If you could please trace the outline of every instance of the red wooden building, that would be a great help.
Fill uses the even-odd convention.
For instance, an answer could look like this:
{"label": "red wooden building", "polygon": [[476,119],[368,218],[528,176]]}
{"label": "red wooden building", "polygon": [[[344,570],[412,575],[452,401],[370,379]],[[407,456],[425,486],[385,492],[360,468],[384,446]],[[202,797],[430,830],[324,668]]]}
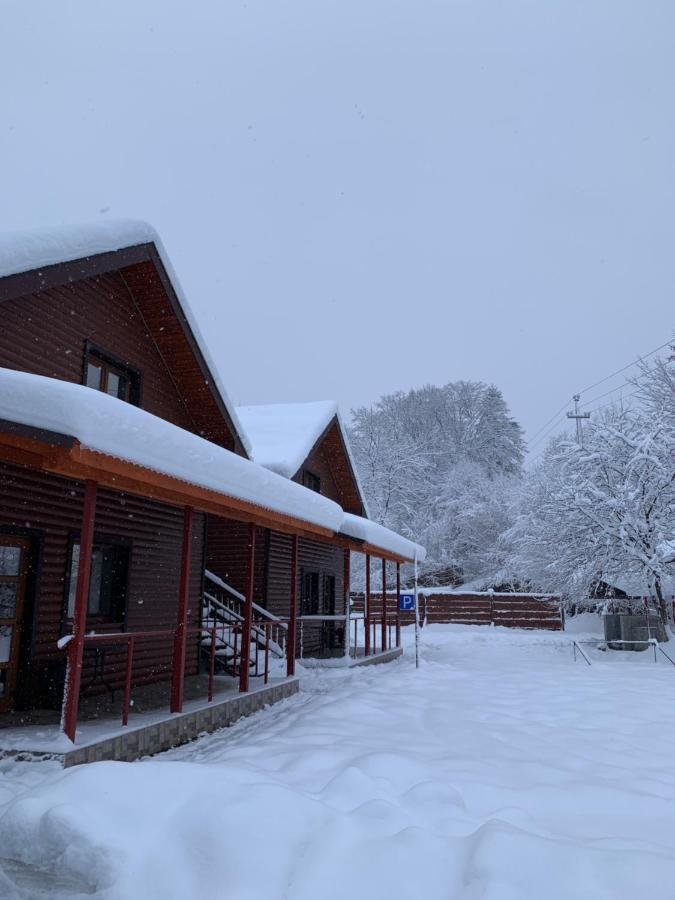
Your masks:
{"label": "red wooden building", "polygon": [[[273,473],[255,462],[252,446],[209,358],[194,319],[155,232],[143,223],[120,223],[11,236],[0,240],[0,681],[0,713],[63,707],[63,729],[74,740],[80,698],[115,688],[124,693],[123,718],[128,719],[130,694],[143,685],[166,683],[173,712],[182,708],[185,679],[207,669],[210,697],[216,672],[236,676],[243,692],[256,672],[251,655],[285,652],[287,674],[293,675],[297,636],[298,591],[306,609],[343,610],[348,590],[349,550],[359,549],[398,564],[413,558],[416,546],[362,518],[365,511],[339,419],[332,414],[296,472]],[[341,637],[335,625],[315,632],[315,648],[332,650]],[[220,599],[240,594],[236,608]]]}

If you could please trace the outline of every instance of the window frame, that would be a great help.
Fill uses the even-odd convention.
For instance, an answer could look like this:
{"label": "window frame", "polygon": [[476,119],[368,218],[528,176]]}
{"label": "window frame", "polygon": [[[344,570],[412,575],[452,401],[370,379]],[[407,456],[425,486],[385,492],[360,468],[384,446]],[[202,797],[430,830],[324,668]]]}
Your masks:
{"label": "window frame", "polygon": [[[122,631],[126,631],[129,605],[131,572],[133,557],[133,543],[130,539],[115,535],[96,533],[94,537],[92,551],[108,547],[126,550],[126,570],[123,580],[123,599],[121,607],[115,609],[115,598],[111,595],[111,614],[91,612],[89,608],[89,598],[87,608],[87,624],[102,625],[108,627],[117,627]],[[62,632],[65,633],[70,630],[68,626],[72,622],[73,616],[69,614],[70,596],[72,581],[73,553],[75,545],[80,545],[81,536],[80,531],[69,533],[68,540],[68,547],[64,585],[64,601],[62,619]]]}
{"label": "window frame", "polygon": [[[307,616],[320,615],[322,596],[321,571],[310,569],[312,570],[303,569],[301,573],[301,593],[300,616]],[[316,601],[311,597],[312,589],[306,592],[305,587],[307,578],[316,578]],[[309,603],[313,605],[308,608]]]}
{"label": "window frame", "polygon": [[127,397],[117,398],[136,406],[141,406],[142,388],[142,373],[101,348],[89,340],[85,340],[82,373],[82,383],[87,387],[88,366],[90,362],[100,365],[102,369],[102,385],[98,388],[90,388],[112,396],[107,391],[107,382],[109,373],[111,372],[126,379],[128,383]]}
{"label": "window frame", "polygon": [[303,468],[302,479],[302,483],[304,487],[317,493],[321,493],[321,477],[309,469]]}

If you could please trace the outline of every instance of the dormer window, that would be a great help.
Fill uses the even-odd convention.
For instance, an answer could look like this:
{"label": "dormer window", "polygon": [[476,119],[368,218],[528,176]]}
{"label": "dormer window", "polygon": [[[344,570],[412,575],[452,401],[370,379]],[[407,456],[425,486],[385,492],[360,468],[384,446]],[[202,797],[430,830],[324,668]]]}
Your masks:
{"label": "dormer window", "polygon": [[140,375],[111,356],[87,344],[84,369],[84,382],[88,387],[98,390],[135,405],[139,405],[140,381]]}
{"label": "dormer window", "polygon": [[320,477],[314,473],[306,469],[303,472],[303,486],[304,486],[318,493],[321,493],[321,484]]}

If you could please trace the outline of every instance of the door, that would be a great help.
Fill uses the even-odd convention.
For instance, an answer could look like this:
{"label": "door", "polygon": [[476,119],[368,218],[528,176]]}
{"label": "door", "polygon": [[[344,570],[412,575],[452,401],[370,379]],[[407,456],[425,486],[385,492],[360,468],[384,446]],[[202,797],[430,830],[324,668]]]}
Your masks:
{"label": "door", "polygon": [[11,708],[16,683],[21,641],[21,631],[26,588],[29,544],[27,540],[0,534],[0,712]]}

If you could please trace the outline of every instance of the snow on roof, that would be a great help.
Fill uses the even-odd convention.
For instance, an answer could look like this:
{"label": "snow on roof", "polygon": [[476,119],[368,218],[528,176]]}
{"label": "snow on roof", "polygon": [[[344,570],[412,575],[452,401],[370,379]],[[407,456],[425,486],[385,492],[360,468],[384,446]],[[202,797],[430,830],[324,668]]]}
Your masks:
{"label": "snow on roof", "polygon": [[337,420],[338,425],[363,507],[367,511],[365,495],[359,480],[358,473],[351,451],[346,429],[336,401],[314,401],[295,403],[241,406],[236,409],[252,445],[251,457],[255,462],[291,479],[300,469],[313,448],[333,419]]}
{"label": "snow on roof", "polygon": [[237,407],[237,412],[251,443],[251,458],[257,463],[287,478],[292,478],[298,471],[316,443],[338,412],[337,404],[332,401],[243,406]]}
{"label": "snow on roof", "polygon": [[84,448],[103,453],[217,492],[336,531],[342,526],[344,513],[338,504],[217,445],[128,403],[82,385],[17,371],[0,368],[0,419],[61,433],[76,438]]}
{"label": "snow on roof", "polygon": [[251,449],[247,436],[239,421],[235,408],[230,401],[197,323],[196,318],[188,302],[165,249],[155,229],[146,222],[133,220],[108,220],[99,222],[23,231],[0,232],[0,277],[34,270],[147,243],[154,244],[217,389],[246,452],[250,455]]}
{"label": "snow on roof", "polygon": [[426,551],[424,547],[375,522],[349,513],[345,513],[343,522],[340,530],[342,534],[364,541],[370,544],[411,560],[416,558],[418,562],[423,562],[426,556]]}

